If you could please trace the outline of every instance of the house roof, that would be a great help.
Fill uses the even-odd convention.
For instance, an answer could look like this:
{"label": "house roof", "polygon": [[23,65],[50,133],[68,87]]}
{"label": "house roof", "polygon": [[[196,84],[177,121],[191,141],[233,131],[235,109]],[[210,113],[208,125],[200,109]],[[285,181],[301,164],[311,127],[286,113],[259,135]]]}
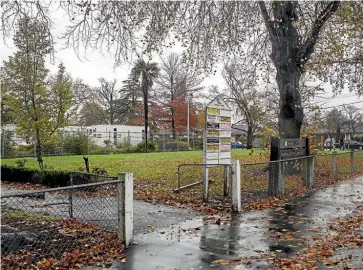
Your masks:
{"label": "house roof", "polygon": [[246,126],[241,124],[237,125],[238,124],[232,124],[231,133],[232,136],[238,136],[245,135],[247,134],[246,130],[247,130]]}

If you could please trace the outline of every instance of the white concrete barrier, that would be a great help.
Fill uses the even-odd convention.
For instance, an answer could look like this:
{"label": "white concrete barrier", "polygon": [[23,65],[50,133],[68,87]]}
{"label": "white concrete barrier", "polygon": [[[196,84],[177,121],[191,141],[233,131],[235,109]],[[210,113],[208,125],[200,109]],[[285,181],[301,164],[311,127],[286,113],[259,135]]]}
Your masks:
{"label": "white concrete barrier", "polygon": [[119,173],[119,180],[122,180],[122,182],[118,184],[118,224],[119,240],[124,241],[126,246],[129,246],[133,237],[133,173]]}
{"label": "white concrete barrier", "polygon": [[241,210],[241,182],[240,165],[240,161],[238,160],[232,160],[232,210],[235,212],[240,212]]}

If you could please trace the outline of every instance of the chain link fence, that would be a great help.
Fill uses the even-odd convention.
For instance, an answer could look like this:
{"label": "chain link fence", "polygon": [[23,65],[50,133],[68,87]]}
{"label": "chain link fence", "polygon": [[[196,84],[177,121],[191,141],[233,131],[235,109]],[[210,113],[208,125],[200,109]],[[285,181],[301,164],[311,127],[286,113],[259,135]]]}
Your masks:
{"label": "chain link fence", "polygon": [[[42,156],[82,155],[97,154],[111,154],[137,152],[137,144],[142,143],[145,138],[144,132],[130,132],[108,131],[102,131],[92,132],[86,129],[82,129],[75,131],[60,130],[50,139],[42,144]],[[189,145],[188,142],[188,137],[186,133],[178,133],[174,136],[173,134],[165,132],[149,132],[148,136],[150,142],[155,144],[158,151],[175,151],[202,150],[203,144],[203,137],[193,133],[189,137]],[[28,141],[23,138],[14,131],[5,130],[1,130],[1,158],[28,157],[36,157],[36,149],[33,141]]]}
{"label": "chain link fence", "polygon": [[225,201],[229,201],[229,199],[231,192],[231,188],[232,170],[230,165],[214,164],[181,164],[178,168],[178,188],[174,190],[182,196],[186,196],[190,199],[195,200],[203,200],[203,181],[206,169],[208,170],[208,174],[209,183],[208,187],[209,203],[217,203]]}
{"label": "chain link fence", "polygon": [[34,191],[2,190],[1,203],[1,222],[2,240],[1,245],[2,269],[34,269],[54,267],[78,268],[83,265],[101,264],[109,258],[123,258],[125,218],[124,213],[120,207],[124,206],[125,194],[125,181],[116,177],[83,173],[71,173],[71,186]]}
{"label": "chain link fence", "polygon": [[[249,204],[259,200],[269,198],[269,185],[272,175],[271,176],[272,165],[280,169],[279,175],[283,180],[283,193],[287,195],[297,195],[302,193],[307,187],[309,174],[313,174],[314,184],[315,188],[323,187],[354,176],[363,173],[363,156],[355,155],[352,160],[352,152],[345,152],[326,155],[320,155],[266,162],[241,163],[240,167],[241,183],[241,198],[242,204]],[[178,187],[176,190],[183,196],[197,200],[203,200],[203,178],[205,166],[209,167],[209,197],[211,202],[229,202],[231,193],[232,168],[227,165],[184,164],[178,167]],[[308,162],[314,162],[313,171],[309,171]],[[228,175],[228,179],[224,176],[227,168],[229,169]]]}

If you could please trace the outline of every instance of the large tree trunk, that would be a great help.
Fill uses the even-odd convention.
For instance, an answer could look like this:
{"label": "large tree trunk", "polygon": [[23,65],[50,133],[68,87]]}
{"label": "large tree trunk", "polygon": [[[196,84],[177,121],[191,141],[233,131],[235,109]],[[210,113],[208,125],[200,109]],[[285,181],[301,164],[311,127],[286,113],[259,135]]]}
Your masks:
{"label": "large tree trunk", "polygon": [[279,107],[280,105],[279,122],[279,130],[280,138],[300,138],[300,133],[302,125],[303,119],[303,111],[301,102],[301,98],[299,90],[299,82],[301,75],[300,71],[291,64],[287,63],[284,65],[283,63],[277,70],[277,75],[276,77],[279,89],[280,96]]}
{"label": "large tree trunk", "polygon": [[42,149],[41,142],[40,133],[39,129],[36,129],[36,154],[38,165],[40,169],[44,169],[43,168],[44,163],[43,165],[42,153]]}
{"label": "large tree trunk", "polygon": [[247,149],[252,149],[253,140],[253,136],[252,127],[248,127],[247,134]]}
{"label": "large tree trunk", "polygon": [[284,5],[276,5],[274,10],[275,16],[281,18],[280,27],[275,28],[277,38],[271,40],[272,44],[272,49],[271,58],[276,68],[276,80],[278,85],[280,97],[279,104],[280,108],[279,119],[279,130],[280,138],[300,138],[300,133],[303,120],[303,110],[301,104],[301,98],[299,90],[299,83],[303,70],[301,66],[300,60],[296,59],[296,53],[298,52],[300,44],[299,35],[293,23],[296,16],[293,3]]}

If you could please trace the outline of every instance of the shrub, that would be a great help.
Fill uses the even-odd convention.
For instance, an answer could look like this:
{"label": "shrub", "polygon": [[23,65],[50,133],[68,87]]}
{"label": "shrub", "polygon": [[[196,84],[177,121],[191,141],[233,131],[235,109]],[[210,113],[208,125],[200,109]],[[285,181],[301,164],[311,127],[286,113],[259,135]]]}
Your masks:
{"label": "shrub", "polygon": [[17,168],[24,168],[27,161],[26,159],[19,159],[15,161],[15,162],[17,166]]}
{"label": "shrub", "polygon": [[13,156],[34,156],[34,144],[30,144],[32,145],[24,145],[14,146],[13,151]]}
{"label": "shrub", "polygon": [[188,143],[186,142],[179,141],[178,143],[177,141],[177,143],[179,147],[179,151],[188,151],[189,149]]}
{"label": "shrub", "polygon": [[19,168],[2,165],[1,168],[1,177],[3,181],[16,182],[27,183],[40,184],[51,187],[56,187],[65,186],[69,185],[70,180],[69,173],[60,171],[46,170],[33,169],[27,168]]}
{"label": "shrub", "polygon": [[[148,141],[148,150],[149,152],[153,152],[157,151],[158,147],[156,143],[152,141]],[[145,140],[143,140],[143,141],[137,144],[136,148],[136,152],[142,153],[140,152],[145,152]]]}
{"label": "shrub", "polygon": [[74,136],[70,135],[64,137],[63,148],[64,146],[64,152],[80,155],[89,154],[87,153],[92,151],[90,151],[94,146],[92,141],[86,134],[78,133],[78,134]]}
{"label": "shrub", "polygon": [[91,172],[94,174],[104,175],[108,175],[108,174],[105,168],[95,167],[93,168],[92,168]]}
{"label": "shrub", "polygon": [[199,139],[195,139],[193,142],[195,151],[196,150],[203,150],[203,139],[201,138],[197,138]]}

